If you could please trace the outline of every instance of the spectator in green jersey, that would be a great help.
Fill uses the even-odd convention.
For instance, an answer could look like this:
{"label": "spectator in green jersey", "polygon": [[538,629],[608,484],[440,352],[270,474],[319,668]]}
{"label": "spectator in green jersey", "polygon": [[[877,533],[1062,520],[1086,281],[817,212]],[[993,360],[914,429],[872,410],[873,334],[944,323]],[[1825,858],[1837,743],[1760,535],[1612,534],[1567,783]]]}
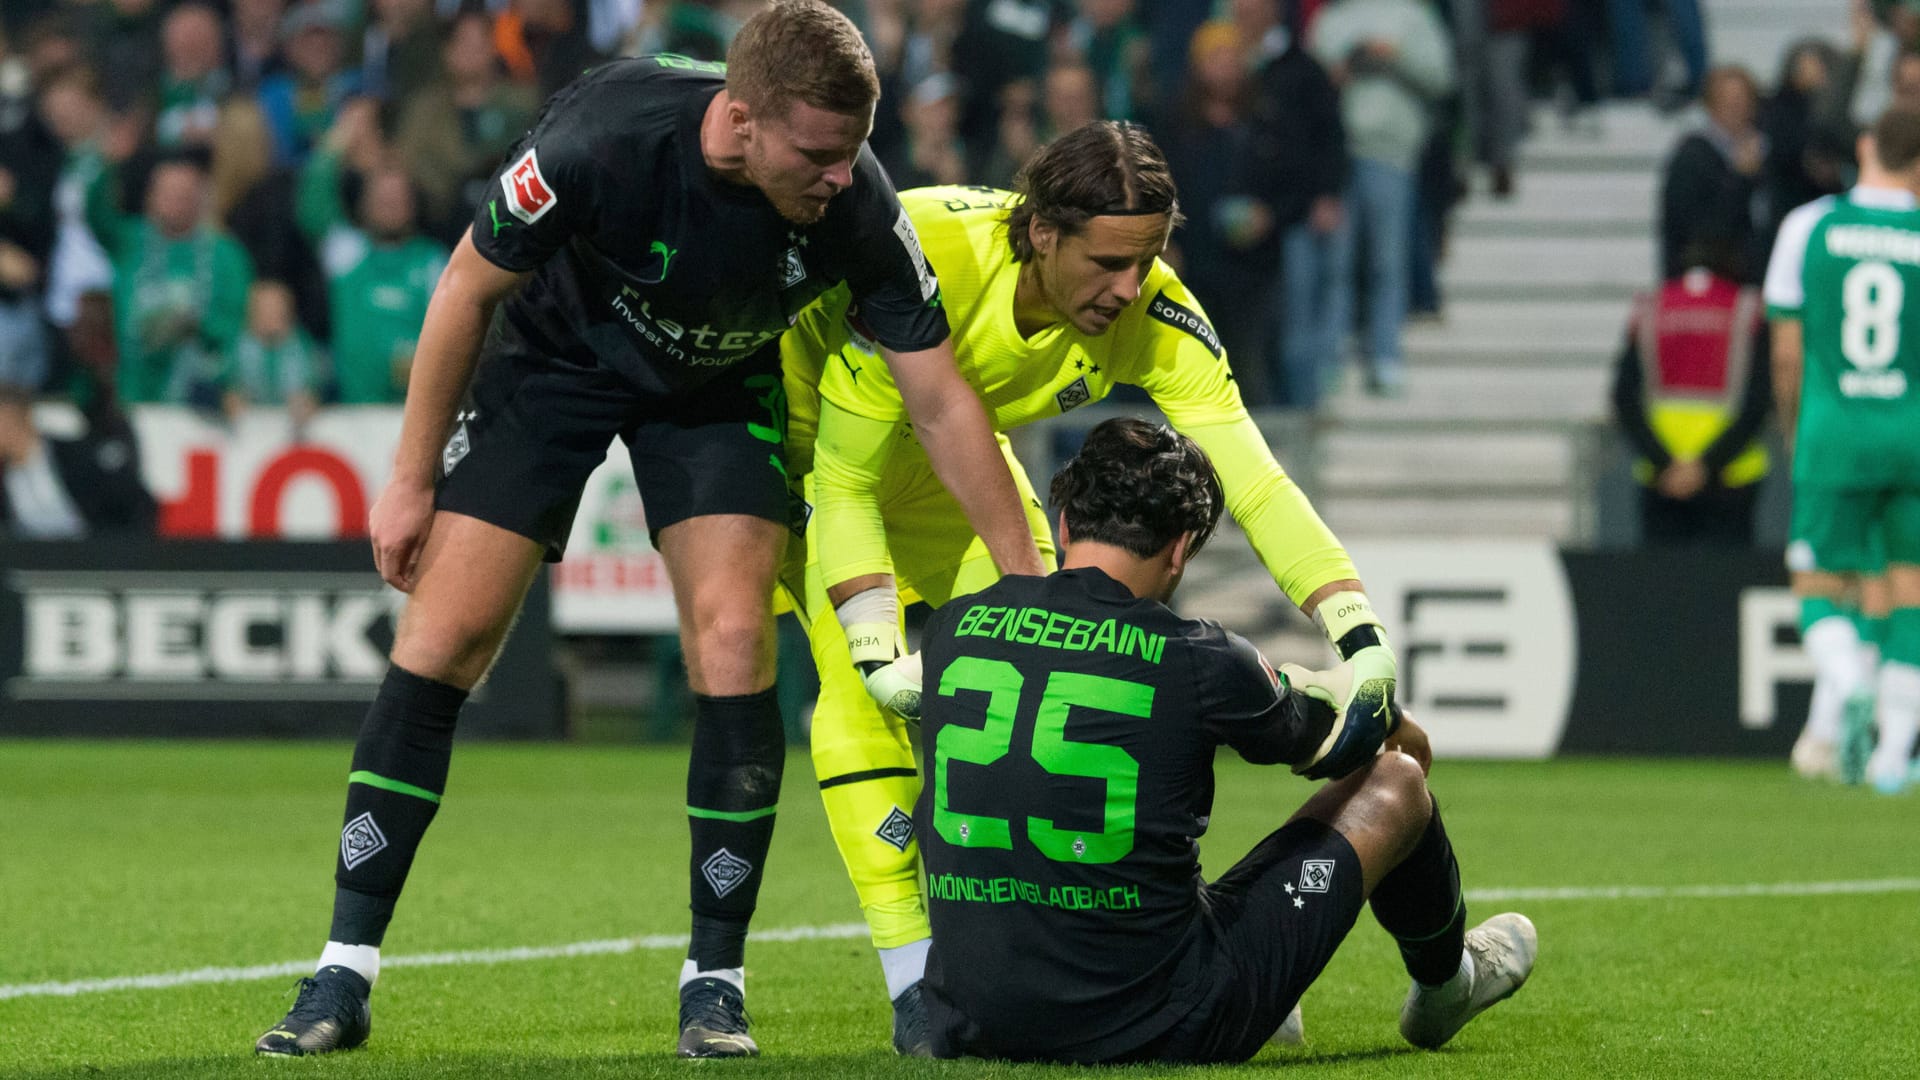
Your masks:
{"label": "spectator in green jersey", "polygon": [[344,404],[403,403],[415,343],[430,298],[449,254],[443,246],[418,234],[415,191],[405,172],[388,164],[380,164],[360,177],[357,224],[344,212],[342,161],[350,147],[378,136],[372,102],[363,100],[349,107],[302,172],[296,211],[300,226],[315,246],[328,281],[337,400]]}

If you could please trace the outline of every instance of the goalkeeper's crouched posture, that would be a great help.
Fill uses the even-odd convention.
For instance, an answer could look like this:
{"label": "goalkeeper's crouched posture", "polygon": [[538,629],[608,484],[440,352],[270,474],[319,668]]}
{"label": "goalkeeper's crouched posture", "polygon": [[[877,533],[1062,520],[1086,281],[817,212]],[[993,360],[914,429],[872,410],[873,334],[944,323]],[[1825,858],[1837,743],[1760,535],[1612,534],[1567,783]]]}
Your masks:
{"label": "goalkeeper's crouched posture", "polygon": [[[1225,502],[1286,599],[1319,621],[1339,657],[1331,671],[1293,671],[1295,685],[1341,718],[1296,766],[1313,778],[1354,768],[1391,725],[1396,659],[1349,556],[1275,458],[1240,400],[1225,355],[1198,301],[1159,257],[1181,215],[1165,160],[1141,127],[1098,121],[1059,138],[1031,159],[1012,192],[951,186],[903,192],[900,198],[940,282],[961,372],[1000,433],[1102,399],[1118,384],[1136,385],[1217,464]],[[900,716],[922,693],[899,635],[901,597],[917,596],[936,606],[990,585],[1000,575],[932,474],[901,393],[860,332],[863,318],[843,290],[826,294],[782,341],[783,358],[801,366],[814,353],[834,352],[817,380],[818,423],[809,484],[808,585],[781,575],[808,625],[824,688],[813,720],[814,759],[830,822],[873,933],[895,1009],[895,1046],[904,1053],[925,1053],[928,1044],[920,986],[929,935],[910,814],[922,785]],[[1009,459],[1035,535],[1045,549],[1050,525],[1021,468]],[[798,417],[806,394],[788,374],[789,396]],[[1047,627],[1022,623],[1004,634],[1046,636]]]}

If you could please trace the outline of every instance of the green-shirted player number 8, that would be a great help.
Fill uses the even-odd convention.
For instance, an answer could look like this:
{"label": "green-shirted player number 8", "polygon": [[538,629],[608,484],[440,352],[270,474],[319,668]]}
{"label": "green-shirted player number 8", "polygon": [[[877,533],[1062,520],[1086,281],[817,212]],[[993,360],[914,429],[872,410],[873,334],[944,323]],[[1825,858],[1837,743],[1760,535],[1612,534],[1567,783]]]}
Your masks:
{"label": "green-shirted player number 8", "polygon": [[[1139,766],[1136,759],[1122,747],[1069,740],[1064,731],[1073,706],[1142,718],[1150,716],[1155,689],[1145,684],[1094,675],[1058,671],[1051,673],[1034,719],[1031,758],[1052,775],[1089,777],[1105,782],[1102,831],[1097,834],[1058,828],[1052,820],[1031,816],[1026,819],[1028,840],[1045,856],[1055,861],[1100,864],[1116,862],[1133,851]],[[976,729],[950,723],[941,728],[934,749],[934,826],[945,841],[960,847],[1012,849],[1009,819],[951,810],[947,778],[951,761],[988,767],[1010,751],[1024,677],[1010,662],[962,656],[950,663],[944,672],[937,692],[950,698],[963,689],[988,694],[984,726]]]}
{"label": "green-shirted player number 8", "polygon": [[1850,269],[1842,280],[1843,319],[1841,329],[1841,350],[1845,359],[1856,368],[1874,370],[1884,368],[1894,360],[1898,352],[1904,295],[1904,281],[1896,269],[1885,262],[1863,262]]}

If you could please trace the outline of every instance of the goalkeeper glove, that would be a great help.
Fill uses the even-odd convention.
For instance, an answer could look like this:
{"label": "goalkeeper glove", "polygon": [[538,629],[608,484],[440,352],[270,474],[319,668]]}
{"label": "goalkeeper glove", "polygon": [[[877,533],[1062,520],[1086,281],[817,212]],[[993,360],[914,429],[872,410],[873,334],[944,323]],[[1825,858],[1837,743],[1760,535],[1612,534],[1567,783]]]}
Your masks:
{"label": "goalkeeper glove", "polygon": [[867,690],[877,703],[911,723],[918,724],[921,718],[923,672],[921,654],[915,652],[900,656],[888,664],[877,667],[863,675]]}
{"label": "goalkeeper glove", "polygon": [[921,688],[921,663],[918,653],[903,655],[904,644],[895,623],[858,623],[845,628],[853,664],[860,672],[867,691],[880,706],[916,723],[919,719]]}
{"label": "goalkeeper glove", "polygon": [[1286,671],[1295,688],[1332,706],[1336,713],[1334,727],[1316,753],[1294,771],[1313,779],[1340,778],[1368,762],[1397,726],[1399,714],[1392,703],[1397,679],[1397,663],[1389,643],[1365,595],[1352,591],[1333,594],[1318,607],[1316,614],[1344,662],[1326,672],[1314,672],[1289,664]]}

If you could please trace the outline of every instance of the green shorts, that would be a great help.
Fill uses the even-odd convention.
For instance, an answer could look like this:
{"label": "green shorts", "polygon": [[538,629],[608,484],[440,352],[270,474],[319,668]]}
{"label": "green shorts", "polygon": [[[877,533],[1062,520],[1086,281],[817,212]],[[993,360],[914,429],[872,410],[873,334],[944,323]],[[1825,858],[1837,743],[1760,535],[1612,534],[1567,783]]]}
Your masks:
{"label": "green shorts", "polygon": [[1787,565],[1789,570],[1858,574],[1878,574],[1890,563],[1920,564],[1920,488],[1832,489],[1801,487],[1795,491]]}

